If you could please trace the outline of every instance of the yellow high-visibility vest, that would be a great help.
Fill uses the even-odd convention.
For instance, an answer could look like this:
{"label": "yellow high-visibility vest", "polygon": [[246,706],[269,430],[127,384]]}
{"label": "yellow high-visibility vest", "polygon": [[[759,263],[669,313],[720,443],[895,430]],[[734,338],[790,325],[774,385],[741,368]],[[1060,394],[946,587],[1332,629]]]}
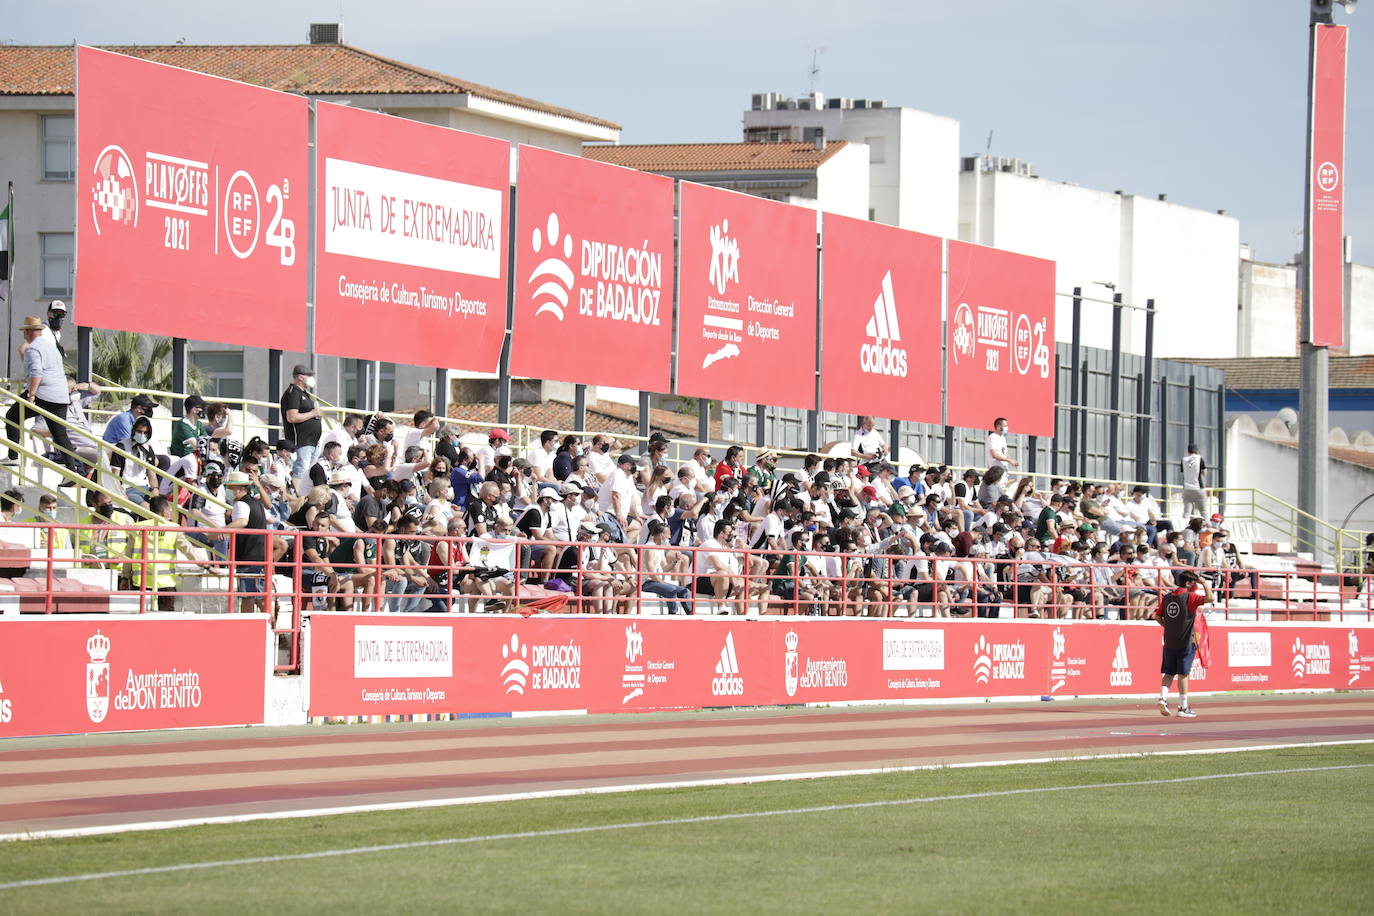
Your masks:
{"label": "yellow high-visibility vest", "polygon": [[132,564],[132,580],[135,587],[142,588],[144,584],[144,576],[148,577],[148,589],[176,588],[176,580],[173,574],[173,566],[177,558],[177,531],[169,530],[170,522],[161,521],[144,526],[149,532],[145,535],[140,531],[129,532],[130,542],[129,547],[131,555],[151,562],[145,564]]}

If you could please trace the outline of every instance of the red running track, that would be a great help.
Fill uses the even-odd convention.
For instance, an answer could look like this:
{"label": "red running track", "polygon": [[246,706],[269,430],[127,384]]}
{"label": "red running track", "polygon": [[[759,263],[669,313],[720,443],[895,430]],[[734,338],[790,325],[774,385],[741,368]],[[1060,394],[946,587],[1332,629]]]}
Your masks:
{"label": "red running track", "polygon": [[1153,704],[1093,701],[950,707],[861,707],[842,709],[687,713],[542,720],[479,720],[466,722],[135,734],[11,740],[0,745],[0,835],[82,830],[114,830],[153,823],[184,822],[374,805],[398,805],[665,784],[770,778],[882,769],[1173,751],[1221,751],[1252,747],[1374,739],[1374,696],[1346,695],[1216,698],[1200,704],[1197,719],[1162,718]]}

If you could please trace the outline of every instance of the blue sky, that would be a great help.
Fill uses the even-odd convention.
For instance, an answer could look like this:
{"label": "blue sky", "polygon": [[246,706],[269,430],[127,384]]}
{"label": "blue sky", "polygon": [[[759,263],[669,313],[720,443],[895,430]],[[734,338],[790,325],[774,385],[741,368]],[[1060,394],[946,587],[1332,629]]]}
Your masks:
{"label": "blue sky", "polygon": [[[158,0],[53,0],[13,5],[0,17],[0,39],[20,43],[288,43],[304,41],[311,21],[344,21],[347,42],[364,49],[620,122],[625,142],[735,140],[752,91],[806,92],[813,47],[824,46],[816,88],[826,94],[875,98],[960,119],[962,153],[981,153],[992,130],[992,153],[1032,161],[1044,178],[1151,196],[1165,192],[1174,203],[1234,214],[1258,259],[1282,262],[1301,246],[1308,0],[1119,0],[1091,3],[1074,0],[986,0],[964,3],[793,0],[787,3],[711,0],[675,4],[522,0],[518,3],[326,0],[248,0],[216,5]],[[1337,8],[1336,22],[1351,25],[1346,221],[1357,261],[1374,265],[1374,14],[1374,7],[1349,17]]]}

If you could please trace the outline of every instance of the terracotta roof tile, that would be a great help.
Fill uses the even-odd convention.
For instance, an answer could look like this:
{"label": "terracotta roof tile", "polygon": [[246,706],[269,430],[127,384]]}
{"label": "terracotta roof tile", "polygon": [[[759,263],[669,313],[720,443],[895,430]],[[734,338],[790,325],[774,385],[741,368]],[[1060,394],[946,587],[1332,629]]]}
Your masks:
{"label": "terracotta roof tile", "polygon": [[[1374,469],[1374,452],[1351,446],[1328,445],[1328,453],[1330,458],[1354,465]],[[1299,446],[1299,442],[1295,439],[1278,439],[1260,436],[1265,442],[1296,450]]]}
{"label": "terracotta roof tile", "polygon": [[[131,46],[110,46],[106,50],[282,91],[318,96],[353,94],[467,94],[613,129],[619,129],[619,124],[394,60],[346,45],[321,44],[317,45]],[[74,95],[74,54],[72,46],[0,46],[0,95]]]}
{"label": "terracotta roof tile", "polygon": [[[1214,359],[1194,358],[1176,360],[1223,370],[1227,389],[1234,390],[1295,390],[1300,387],[1301,371],[1299,357],[1252,357],[1248,358]],[[1374,357],[1368,356],[1333,357],[1329,359],[1328,385],[1337,389],[1374,388]]]}
{"label": "terracotta roof tile", "polygon": [[584,145],[583,154],[585,158],[646,171],[678,173],[767,170],[808,170],[817,168],[848,144],[843,141],[833,141],[818,150],[813,143],[774,143],[752,142],[633,145]]}

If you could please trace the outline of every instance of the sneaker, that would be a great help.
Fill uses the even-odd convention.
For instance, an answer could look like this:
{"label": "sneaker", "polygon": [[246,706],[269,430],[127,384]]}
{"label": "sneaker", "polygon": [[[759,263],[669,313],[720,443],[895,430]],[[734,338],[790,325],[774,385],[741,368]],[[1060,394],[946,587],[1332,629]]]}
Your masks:
{"label": "sneaker", "polygon": [[[1167,699],[1161,699],[1158,703],[1160,714],[1167,717],[1171,715],[1169,705]],[[1183,709],[1180,709],[1179,715],[1183,715],[1184,713]]]}
{"label": "sneaker", "polygon": [[1197,713],[1189,707],[1180,707],[1177,714],[1179,717],[1192,718],[1197,716]]}

